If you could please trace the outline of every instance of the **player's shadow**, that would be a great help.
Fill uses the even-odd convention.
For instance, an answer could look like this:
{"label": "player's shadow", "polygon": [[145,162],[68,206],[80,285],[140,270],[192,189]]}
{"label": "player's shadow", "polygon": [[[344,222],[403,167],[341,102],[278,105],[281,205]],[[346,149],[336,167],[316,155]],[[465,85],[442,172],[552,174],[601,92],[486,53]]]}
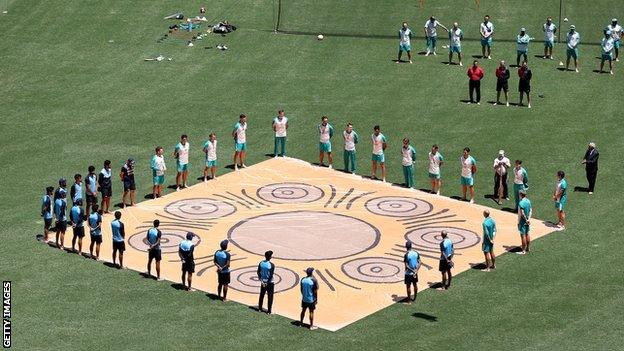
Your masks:
{"label": "player's shadow", "polygon": [[173,283],[172,282],[171,287],[177,290],[187,290],[187,287],[180,283]]}
{"label": "player's shadow", "polygon": [[[459,65],[459,63],[453,62],[451,62],[450,65],[457,66]],[[447,61],[442,61],[441,64],[448,65],[449,65],[449,62]]]}
{"label": "player's shadow", "polygon": [[413,317],[425,320],[431,322],[437,322],[438,320],[438,318],[436,316],[420,312],[417,312],[412,314]]}
{"label": "player's shadow", "polygon": [[394,294],[392,294],[391,297],[393,302],[398,303],[406,303],[410,302],[410,300],[409,298],[405,296],[401,296]]}
{"label": "player's shadow", "polygon": [[466,202],[467,200],[462,199],[460,196],[454,195],[452,196],[450,196],[450,198],[458,201]]}
{"label": "player's shadow", "polygon": [[166,188],[168,189],[175,190],[177,189],[177,186],[174,184],[170,184],[172,185],[168,185]]}
{"label": "player's shadow", "polygon": [[597,70],[593,70],[592,72],[600,74],[609,74],[609,71],[604,71],[606,70],[601,71],[596,69]]}
{"label": "player's shadow", "polygon": [[314,163],[310,163],[315,166],[328,168],[329,167],[328,164],[324,164],[322,165],[318,162],[312,162]]}
{"label": "player's shadow", "polygon": [[[196,180],[201,181],[203,182],[204,180],[204,176],[202,175],[198,177],[197,176]],[[207,178],[208,180],[212,180],[213,179],[209,174]]]}
{"label": "player's shadow", "polygon": [[575,186],[573,191],[576,192],[589,192],[589,188],[585,187]]}
{"label": "player's shadow", "polygon": [[139,275],[144,278],[148,279],[157,280],[157,278],[155,276],[151,275],[149,275],[145,272],[139,272]]}
{"label": "player's shadow", "polygon": [[211,293],[206,293],[206,295],[210,300],[217,301],[221,301],[221,299],[218,295]]}
{"label": "player's shadow", "polygon": [[124,204],[120,202],[113,205],[114,208],[118,208],[122,209],[126,207],[130,207],[130,205],[124,205]]}
{"label": "player's shadow", "polygon": [[103,266],[104,265],[110,268],[120,269],[119,265],[115,264],[114,264],[111,262],[103,262]]}
{"label": "player's shadow", "polygon": [[235,165],[233,164],[229,164],[224,167],[224,168],[233,170],[235,169]]}
{"label": "player's shadow", "polygon": [[507,252],[512,253],[517,253],[522,251],[521,247],[515,246],[503,245],[503,249]]}
{"label": "player's shadow", "polygon": [[428,53],[425,51],[421,51],[417,53],[417,55],[424,56]]}
{"label": "player's shadow", "polygon": [[298,321],[291,321],[290,324],[296,327],[302,327],[309,328],[309,324],[307,323],[302,323]]}
{"label": "player's shadow", "polygon": [[470,57],[477,59],[483,59],[486,58],[482,55],[473,55]]}
{"label": "player's shadow", "polygon": [[431,189],[421,188],[418,189],[418,190],[423,192],[433,194],[431,191]]}
{"label": "player's shadow", "polygon": [[536,55],[532,55],[536,58],[544,59],[544,56],[543,55],[535,54]]}
{"label": "player's shadow", "polygon": [[521,65],[514,64],[510,64],[509,67],[512,68],[519,68],[520,66]]}
{"label": "player's shadow", "polygon": [[563,72],[570,71],[574,71],[571,69],[567,69],[564,67],[557,67],[556,69]]}
{"label": "player's shadow", "polygon": [[429,282],[428,284],[430,289],[438,289],[443,288],[443,286],[442,282]]}
{"label": "player's shadow", "polygon": [[484,264],[486,263],[469,263],[469,264],[471,267],[471,269],[478,270],[482,270],[487,268],[488,267]]}
{"label": "player's shadow", "polygon": [[[459,101],[462,103],[468,104],[466,103],[470,103],[474,102],[468,99],[461,99]],[[476,102],[475,103],[476,105]]]}
{"label": "player's shadow", "polygon": [[153,193],[149,193],[145,195],[144,198],[145,199],[154,199],[154,197]]}
{"label": "player's shadow", "polygon": [[506,212],[515,213],[517,212],[515,208],[506,207],[502,207],[504,208],[501,208],[501,210]]}

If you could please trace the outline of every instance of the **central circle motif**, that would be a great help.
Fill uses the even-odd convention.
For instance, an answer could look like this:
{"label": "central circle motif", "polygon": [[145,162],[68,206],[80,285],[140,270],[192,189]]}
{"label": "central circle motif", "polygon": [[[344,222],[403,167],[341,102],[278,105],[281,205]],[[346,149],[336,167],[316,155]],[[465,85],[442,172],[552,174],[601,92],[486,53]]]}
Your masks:
{"label": "central circle motif", "polygon": [[[309,211],[296,211],[263,215],[243,220],[232,227],[228,233],[228,237],[233,244],[245,251],[258,255],[264,255],[265,251],[272,250],[275,258],[293,260],[327,260],[343,258],[358,254],[373,248],[378,244],[380,237],[380,231],[370,224],[359,219],[344,215],[325,212]],[[331,226],[324,225],[331,223]]]}
{"label": "central circle motif", "polygon": [[[252,266],[248,267],[244,267],[232,270],[230,287],[235,290],[242,292],[256,294],[258,293],[261,285],[260,281],[257,276],[257,266]],[[283,267],[276,267],[274,273],[273,281],[275,285],[275,289],[274,292],[277,293],[295,288],[299,281],[299,276],[291,270]]]}
{"label": "central circle motif", "polygon": [[236,212],[236,207],[227,202],[206,198],[191,198],[173,202],[167,205],[164,209],[165,212],[178,218],[194,220],[204,220],[220,218],[230,215]]}
{"label": "central circle motif", "polygon": [[282,204],[297,203],[308,203],[316,201],[320,199],[324,196],[323,190],[315,186],[303,183],[296,183],[279,183],[267,185],[262,187],[257,190],[257,196],[262,199],[269,202]]}
{"label": "central circle motif", "polygon": [[384,284],[387,283],[396,283],[402,281],[404,268],[402,262],[392,259],[384,257],[367,257],[363,258],[358,258],[347,262],[342,265],[342,270],[346,275],[355,280],[368,283]]}
{"label": "central circle motif", "polygon": [[[160,244],[162,253],[177,253],[179,244],[184,240],[188,231],[184,230],[163,228],[161,231],[161,242]],[[129,237],[128,244],[136,250],[148,252],[149,244],[146,237],[147,230],[135,234]],[[195,235],[192,241],[196,246],[200,244],[201,240],[199,236]]]}
{"label": "central circle motif", "polygon": [[432,211],[433,207],[430,203],[416,198],[397,196],[385,196],[371,199],[365,203],[365,208],[370,212],[381,216],[398,217],[407,217],[420,216],[428,213]]}

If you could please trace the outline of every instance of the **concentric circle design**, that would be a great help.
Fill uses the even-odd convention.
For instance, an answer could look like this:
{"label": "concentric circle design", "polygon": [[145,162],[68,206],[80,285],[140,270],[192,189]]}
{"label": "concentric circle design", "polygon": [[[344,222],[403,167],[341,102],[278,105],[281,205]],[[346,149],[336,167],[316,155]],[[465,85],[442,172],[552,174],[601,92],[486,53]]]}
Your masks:
{"label": "concentric circle design", "polygon": [[277,183],[264,186],[257,190],[257,196],[262,199],[269,202],[281,204],[285,204],[308,203],[316,201],[320,199],[324,196],[324,191],[321,189],[315,186],[303,183]]}
{"label": "concentric circle design", "polygon": [[[161,229],[161,253],[177,253],[179,245],[186,237],[188,231],[184,230],[170,229]],[[147,252],[149,248],[149,245],[146,238],[146,231],[137,233],[131,236],[128,240],[128,244],[133,248],[137,250]],[[196,246],[200,244],[201,240],[199,236],[195,235],[192,241]]]}
{"label": "concentric circle design", "polygon": [[415,229],[407,232],[405,236],[406,240],[411,241],[415,246],[426,249],[432,249],[439,250],[439,245],[442,240],[441,231],[445,230],[448,234],[448,238],[452,241],[455,249],[465,249],[477,245],[481,240],[480,236],[476,233],[467,229],[451,227],[438,226],[436,227],[428,227]]}
{"label": "concentric circle design", "polygon": [[[253,266],[236,269],[231,271],[231,281],[229,287],[235,290],[242,292],[256,294],[258,293],[261,285],[260,281],[257,276],[257,267]],[[299,283],[299,276],[293,271],[289,269],[281,267],[276,267],[274,273],[275,293],[277,293],[292,289]]]}
{"label": "concentric circle design", "polygon": [[232,214],[237,211],[236,207],[229,203],[218,200],[206,198],[192,198],[190,199],[185,199],[173,202],[167,205],[164,209],[164,211],[179,218],[196,220],[205,219],[214,219],[224,217]]}
{"label": "concentric circle design", "polygon": [[408,217],[424,215],[432,211],[433,207],[430,203],[416,198],[397,196],[385,196],[371,199],[365,203],[365,208],[370,212],[381,216],[398,217]]}
{"label": "concentric circle design", "polygon": [[280,259],[297,260],[327,260],[348,257],[369,250],[378,244],[380,237],[380,231],[370,224],[359,219],[345,215],[319,211],[292,211],[294,212],[275,213],[257,216],[243,220],[232,227],[228,233],[228,237],[233,244],[245,251],[258,255],[263,255],[268,250],[274,251],[273,257]]}
{"label": "concentric circle design", "polygon": [[346,275],[355,280],[367,283],[377,283],[379,284],[403,282],[404,270],[403,264],[399,261],[383,257],[367,257],[365,258],[360,258],[349,261],[343,264],[341,268]]}

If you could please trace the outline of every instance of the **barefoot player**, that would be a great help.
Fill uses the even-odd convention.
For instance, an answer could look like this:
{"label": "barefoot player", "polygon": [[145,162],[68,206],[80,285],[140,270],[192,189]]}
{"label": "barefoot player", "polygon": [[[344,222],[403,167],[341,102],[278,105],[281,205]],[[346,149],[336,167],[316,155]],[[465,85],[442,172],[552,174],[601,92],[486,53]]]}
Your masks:
{"label": "barefoot player", "polygon": [[317,280],[313,276],[314,268],[310,267],[306,269],[306,277],[302,278],[300,282],[300,286],[302,297],[302,305],[301,303],[302,310],[300,316],[300,326],[304,326],[303,322],[305,315],[306,310],[309,310],[309,321],[310,319],[309,328],[311,330],[316,330],[317,328],[314,324],[314,313],[318,300],[318,290],[319,286]]}
{"label": "barefoot player", "polygon": [[158,228],[160,223],[161,222],[157,219],[153,221],[153,227],[147,231],[146,240],[149,247],[148,252],[147,273],[148,277],[152,277],[151,272],[151,266],[152,260],[155,260],[155,264],[157,276],[156,275],[157,280],[160,280],[160,262],[162,258],[161,247],[160,248],[162,233]]}
{"label": "barefoot player", "polygon": [[217,269],[218,281],[218,296],[224,303],[227,298],[228,287],[230,282],[230,254],[227,250],[228,245],[229,241],[227,239],[220,242],[220,250],[215,251],[213,262]]}
{"label": "barefoot player", "polygon": [[371,137],[372,139],[372,178],[377,180],[377,168],[378,164],[380,165],[382,177],[382,181],[386,183],[386,176],[385,159],[384,152],[387,146],[386,139],[384,135],[380,133],[380,128],[377,124],[374,128],[374,131]]}
{"label": "barefoot player", "polygon": [[321,116],[321,122],[318,126],[319,138],[319,166],[324,166],[324,154],[326,153],[328,157],[328,166],[331,170],[333,163],[332,150],[331,139],[333,136],[334,130],[332,125],[328,123],[328,116]]}
{"label": "barefoot player", "polygon": [[232,133],[235,143],[235,152],[233,157],[234,163],[234,169],[238,170],[239,165],[238,161],[240,161],[240,167],[246,168],[245,162],[246,146],[247,115],[243,114],[239,114],[239,120],[234,127]]}
{"label": "barefoot player", "polygon": [[470,197],[471,195],[470,204],[474,203],[474,175],[477,170],[476,165],[476,161],[470,154],[470,148],[466,146],[463,150],[463,155],[460,157],[461,169],[462,200],[466,201],[467,190],[470,189]]}
{"label": "barefoot player", "polygon": [[205,156],[204,181],[205,183],[208,179],[208,174],[210,170],[211,178],[209,179],[214,179],[216,174],[217,160],[217,141],[215,133],[210,133],[209,140],[205,142],[203,149]]}
{"label": "barefoot player", "polygon": [[428,155],[429,161],[428,175],[431,181],[431,194],[436,193],[434,194],[440,195],[441,185],[441,172],[440,168],[444,162],[444,158],[439,151],[438,145],[434,144],[431,150]]}
{"label": "barefoot player", "polygon": [[557,229],[561,230],[565,229],[565,206],[567,199],[567,182],[565,178],[565,173],[561,170],[557,172],[557,182],[555,191],[553,195],[553,199],[555,200],[555,206],[557,210],[557,214],[558,220]]}
{"label": "barefoot player", "polygon": [[494,220],[490,215],[490,211],[486,210],[483,213],[484,218],[485,218],[482,224],[483,230],[483,239],[482,250],[484,254],[485,258],[485,263],[486,267],[484,271],[488,272],[492,269],[495,269],[495,260],[494,245],[494,241],[496,234],[496,224]]}
{"label": "barefoot player", "polygon": [[358,142],[359,136],[353,129],[352,123],[348,123],[344,132],[343,130],[344,147],[344,151],[343,155],[344,161],[344,171],[349,173],[355,174],[357,166],[356,153],[356,145]]}
{"label": "barefoot player", "polygon": [[[407,251],[404,256],[405,274],[404,282],[406,286],[406,290],[407,296],[406,301],[408,304],[416,300],[418,289],[417,285],[418,279],[418,271],[420,268],[421,262],[420,257],[417,251],[412,250],[412,243],[408,240],[405,245],[406,251]],[[412,285],[414,289],[414,296],[412,299],[411,289]]]}
{"label": "barefoot player", "polygon": [[440,243],[440,250],[441,254],[439,262],[439,270],[442,275],[442,289],[447,290],[450,288],[452,277],[451,269],[453,268],[453,264],[452,260],[454,253],[454,249],[452,241],[448,237],[447,232],[443,230],[441,233],[442,240]]}
{"label": "barefoot player", "polygon": [[520,201],[518,207],[518,229],[520,234],[521,240],[521,251],[517,253],[519,254],[525,255],[530,249],[530,222],[532,214],[532,206],[530,201],[526,196],[526,190],[520,190]]}

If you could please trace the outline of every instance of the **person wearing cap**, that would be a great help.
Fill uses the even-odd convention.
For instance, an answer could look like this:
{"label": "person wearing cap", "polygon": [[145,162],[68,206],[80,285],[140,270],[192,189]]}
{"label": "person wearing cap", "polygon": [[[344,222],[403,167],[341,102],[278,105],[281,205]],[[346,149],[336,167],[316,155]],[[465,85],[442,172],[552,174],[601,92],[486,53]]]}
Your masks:
{"label": "person wearing cap", "polygon": [[523,189],[519,191],[520,199],[518,206],[518,229],[521,239],[521,251],[516,253],[523,255],[530,251],[530,222],[532,215],[532,205],[526,194],[526,190]]}
{"label": "person wearing cap", "polygon": [[470,190],[470,197],[471,195],[470,204],[474,203],[474,174],[477,172],[476,161],[470,154],[470,148],[466,146],[463,150],[463,154],[460,158],[461,168],[461,177],[460,182],[462,186],[462,200],[465,201],[468,199],[466,198],[468,187]]}
{"label": "person wearing cap", "polygon": [[110,205],[110,199],[112,195],[112,181],[111,160],[104,160],[104,166],[100,172],[98,178],[98,190],[102,196],[100,207],[104,213],[109,213]]}
{"label": "person wearing cap", "polygon": [[145,240],[149,246],[148,251],[147,274],[148,277],[151,277],[151,264],[153,260],[155,260],[155,264],[157,276],[156,275],[157,280],[160,280],[160,263],[162,258],[161,245],[160,247],[161,242],[162,232],[158,228],[161,222],[157,219],[153,221],[153,227],[148,230],[146,236]]}
{"label": "person wearing cap", "polygon": [[497,94],[496,101],[494,104],[495,106],[501,104],[500,99],[501,92],[503,90],[506,102],[506,106],[509,106],[508,95],[508,81],[510,77],[510,72],[506,65],[505,61],[501,59],[500,63],[495,72],[497,79],[496,90]]}
{"label": "person wearing cap", "polygon": [[560,230],[564,230],[566,217],[565,212],[565,207],[567,200],[567,182],[565,178],[565,172],[560,169],[557,173],[557,180],[555,190],[553,194],[553,198],[557,212],[558,221],[557,228]]}
{"label": "person wearing cap", "polygon": [[400,40],[397,60],[396,63],[402,63],[401,57],[404,50],[407,54],[410,65],[412,63],[411,50],[411,39],[413,36],[411,29],[408,26],[408,22],[403,22],[398,34]]}
{"label": "person wearing cap", "polygon": [[[482,52],[482,58],[491,59],[491,50],[492,42],[494,31],[494,26],[490,19],[490,15],[485,15],[483,21],[480,25],[480,29]],[[487,56],[486,54],[487,51]]]}
{"label": "person wearing cap", "polygon": [[[94,203],[92,207],[93,212],[88,216],[88,225],[90,229],[90,248],[89,246],[90,253],[90,257],[99,260],[100,247],[102,242],[101,224],[102,222],[102,213],[97,203]],[[94,245],[95,247],[95,256],[93,255]]]}
{"label": "person wearing cap", "polygon": [[[467,73],[468,78],[469,76],[469,99],[468,104],[475,103],[480,105],[481,93],[480,86],[481,80],[484,76],[484,70],[479,66],[479,62],[475,59],[472,66],[468,68]],[[476,101],[473,97],[476,90]]]}
{"label": "person wearing cap", "polygon": [[603,70],[605,61],[609,61],[609,73],[613,76],[613,56],[612,52],[614,48],[614,40],[612,36],[610,31],[604,29],[604,37],[601,42],[601,47],[602,53],[599,73],[603,73]]}
{"label": "person wearing cap", "polygon": [[277,158],[278,156],[285,157],[286,155],[287,132],[288,126],[288,120],[283,109],[280,109],[277,116],[273,118],[272,127],[275,134],[274,141],[274,157]]}
{"label": "person wearing cap", "polygon": [[114,214],[115,219],[111,222],[112,240],[112,244],[113,249],[112,256],[113,265],[117,264],[116,263],[116,256],[119,252],[119,265],[117,266],[118,270],[123,268],[123,254],[125,250],[125,227],[121,220],[122,214],[120,211],[116,211]]}
{"label": "person wearing cap", "polygon": [[[72,240],[72,251],[79,254],[82,254],[82,241],[85,235],[84,228],[84,211],[82,208],[82,199],[77,199],[74,203],[70,211],[70,221],[72,228],[73,235]],[[76,252],[76,242],[78,242],[78,249]]]}
{"label": "person wearing cap", "polygon": [[176,190],[179,191],[181,186],[184,188],[187,188],[188,175],[189,155],[190,144],[188,141],[188,136],[184,133],[180,138],[180,142],[176,144],[173,155],[176,160],[177,171],[176,178]]}
{"label": "person wearing cap", "polygon": [[452,241],[448,237],[447,232],[443,230],[441,233],[442,240],[439,245],[441,254],[439,262],[439,270],[442,275],[442,289],[447,291],[450,287],[452,278],[451,268],[452,269],[454,265],[452,260],[454,253],[454,249]]}
{"label": "person wearing cap", "polygon": [[163,147],[157,146],[155,149],[155,153],[152,158],[150,163],[150,167],[152,171],[153,181],[153,198],[159,198],[162,194],[162,188],[165,181],[165,173],[166,169],[165,160],[163,155],[164,151]]}
{"label": "person wearing cap", "polygon": [[525,28],[521,28],[516,40],[517,46],[517,57],[516,66],[519,68],[521,60],[520,62],[521,55],[524,59],[524,61],[528,61],[528,46],[530,42],[533,38],[528,35]]}
{"label": "person wearing cap", "polygon": [[528,108],[531,108],[531,100],[530,91],[531,89],[530,82],[532,78],[532,72],[528,65],[527,61],[523,61],[522,64],[518,70],[519,81],[519,85],[518,89],[519,93],[519,100],[518,107],[524,106],[523,102],[523,98],[526,93]]}
{"label": "person wearing cap", "polygon": [[482,250],[484,254],[486,267],[484,271],[488,272],[492,269],[495,269],[495,263],[494,242],[496,234],[496,224],[494,219],[490,216],[490,212],[486,209],[483,213],[484,219],[482,224],[483,232],[483,237]]}
{"label": "person wearing cap", "polygon": [[65,189],[61,187],[61,188],[57,190],[58,194],[58,198],[54,199],[54,212],[56,219],[55,227],[56,233],[56,246],[61,250],[64,246],[64,236],[66,231],[67,225],[67,210],[66,193]]}
{"label": "person wearing cap", "polygon": [[[406,290],[407,296],[406,301],[408,304],[416,300],[418,289],[417,285],[418,279],[418,271],[421,265],[421,261],[419,253],[415,250],[412,249],[412,243],[408,240],[405,245],[406,251],[403,261],[404,261],[405,269],[404,282],[406,286]],[[414,296],[412,299],[411,289],[412,285],[414,289]]]}
{"label": "person wearing cap", "polygon": [[494,174],[494,196],[498,196],[498,204],[501,205],[502,203],[502,199],[508,199],[508,189],[507,178],[508,170],[511,166],[510,160],[505,155],[504,150],[500,150],[497,157],[495,159],[493,164]]}
{"label": "person wearing cap", "polygon": [[610,25],[607,26],[607,30],[611,32],[611,35],[614,41],[615,61],[619,62],[619,49],[621,45],[620,43],[623,32],[623,28],[618,23],[618,22],[617,18],[613,18]]}
{"label": "person wearing cap", "polygon": [[80,199],[82,203],[83,196],[82,191],[82,175],[80,174],[75,174],[74,177],[75,182],[72,185],[70,189],[70,197],[72,201],[72,206]]}
{"label": "person wearing cap", "polygon": [[56,201],[60,196],[61,192],[67,192],[66,187],[67,189],[67,182],[65,178],[63,177],[59,179],[58,183],[59,185],[57,189],[55,190],[53,200]]}
{"label": "person wearing cap", "polygon": [[130,206],[135,206],[135,191],[136,189],[134,173],[134,168],[135,162],[133,158],[129,158],[124,164],[121,169],[119,175],[123,185],[122,204],[122,208],[126,206],[126,199],[129,194],[130,200]]}
{"label": "person wearing cap", "polygon": [[97,180],[97,176],[95,172],[95,168],[92,164],[88,168],[88,173],[85,179],[85,190],[86,195],[85,212],[85,216],[89,217],[92,206],[98,204],[98,193],[97,189],[98,187]]}
{"label": "person wearing cap", "polygon": [[194,234],[190,232],[187,232],[185,240],[181,241],[179,245],[178,255],[179,255],[182,265],[182,272],[181,279],[183,287],[188,291],[192,291],[192,277],[195,270],[194,251],[195,245],[192,240],[194,236]]}
{"label": "person wearing cap", "polygon": [[432,15],[426,22],[424,26],[424,32],[426,39],[426,44],[427,46],[425,56],[432,54],[437,55],[436,51],[437,45],[437,27],[439,26],[448,32],[448,28],[442,24]]}
{"label": "person wearing cap", "polygon": [[302,310],[300,316],[300,326],[304,326],[303,322],[305,315],[306,310],[309,310],[309,329],[314,330],[318,328],[314,324],[314,313],[318,300],[318,290],[319,286],[317,280],[313,276],[314,268],[310,267],[306,269],[306,277],[302,278],[300,282],[300,288],[302,296],[302,305],[301,303]]}
{"label": "person wearing cap", "polygon": [[573,58],[574,60],[575,72],[579,73],[578,68],[578,59],[579,53],[578,46],[580,42],[580,34],[576,30],[575,26],[571,25],[568,33],[566,37],[567,48],[566,51],[566,71],[570,70],[569,69],[570,59]]}
{"label": "person wearing cap", "polygon": [[403,138],[403,146],[401,150],[402,162],[405,185],[408,188],[415,188],[414,173],[414,164],[416,160],[416,151],[412,145],[411,147],[409,138]]}
{"label": "person wearing cap", "polygon": [[543,25],[544,39],[544,54],[543,59],[553,59],[552,51],[554,46],[555,36],[557,29],[556,25],[552,21],[552,17],[548,16],[546,21]]}
{"label": "person wearing cap", "polygon": [[52,198],[54,191],[54,187],[48,186],[46,189],[45,195],[42,197],[41,210],[41,215],[44,220],[44,224],[43,241],[47,243],[49,240],[49,235],[53,217],[53,203]]}
{"label": "person wearing cap", "polygon": [[590,142],[581,163],[585,165],[586,172],[586,176],[588,183],[588,191],[591,196],[594,191],[596,179],[597,177],[598,167],[599,153],[594,142]]}
{"label": "person wearing cap", "polygon": [[463,32],[460,28],[457,22],[454,22],[452,27],[449,32],[449,38],[450,42],[449,49],[449,58],[448,65],[452,64],[453,53],[457,53],[459,61],[459,66],[463,66],[462,60],[461,45],[461,40],[463,40]]}
{"label": "person wearing cap", "polygon": [[257,271],[257,275],[261,285],[258,306],[258,311],[262,312],[263,303],[265,295],[267,295],[267,313],[270,314],[272,313],[272,309],[274,293],[274,279],[275,265],[270,261],[272,257],[273,253],[272,251],[265,251],[265,260],[261,261],[258,266]]}
{"label": "person wearing cap", "polygon": [[513,171],[514,175],[513,188],[514,194],[515,210],[517,213],[520,200],[520,191],[524,189],[525,193],[528,189],[528,174],[526,170],[522,165],[522,160],[517,159],[519,160],[515,160],[515,163]]}
{"label": "person wearing cap", "polygon": [[228,288],[230,281],[230,259],[231,257],[229,252],[226,252],[229,242],[227,239],[220,242],[220,249],[215,252],[213,262],[217,269],[218,283],[218,297],[222,299],[225,303],[227,296]]}

